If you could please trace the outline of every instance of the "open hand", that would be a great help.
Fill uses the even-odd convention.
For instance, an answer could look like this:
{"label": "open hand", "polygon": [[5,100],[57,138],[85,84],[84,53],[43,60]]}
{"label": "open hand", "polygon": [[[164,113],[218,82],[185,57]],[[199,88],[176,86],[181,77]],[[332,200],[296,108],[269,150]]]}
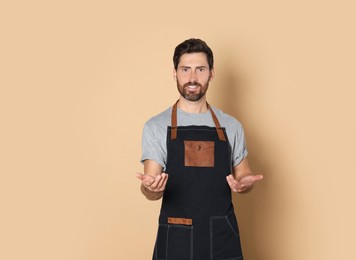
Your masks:
{"label": "open hand", "polygon": [[248,191],[252,189],[254,183],[263,179],[263,175],[252,175],[252,174],[244,176],[237,180],[235,180],[234,176],[231,174],[226,177],[228,183],[230,187],[233,192],[244,192]]}
{"label": "open hand", "polygon": [[137,172],[136,177],[142,181],[142,185],[147,189],[150,191],[155,192],[160,192],[164,191],[168,178],[168,174],[164,173],[162,173],[158,175],[155,177],[152,176],[147,174],[138,173]]}

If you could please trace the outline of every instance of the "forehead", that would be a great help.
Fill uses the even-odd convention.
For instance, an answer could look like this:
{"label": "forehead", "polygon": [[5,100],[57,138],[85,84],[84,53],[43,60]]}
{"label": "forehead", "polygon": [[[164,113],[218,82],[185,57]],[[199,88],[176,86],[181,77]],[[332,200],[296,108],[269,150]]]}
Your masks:
{"label": "forehead", "polygon": [[186,53],[181,56],[179,62],[178,66],[209,66],[206,54],[202,52],[197,52],[199,53]]}

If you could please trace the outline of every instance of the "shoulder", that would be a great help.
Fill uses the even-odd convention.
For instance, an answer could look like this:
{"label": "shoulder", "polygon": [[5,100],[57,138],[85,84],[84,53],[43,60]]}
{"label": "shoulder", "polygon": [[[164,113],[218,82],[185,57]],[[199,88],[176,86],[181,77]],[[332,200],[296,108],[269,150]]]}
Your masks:
{"label": "shoulder", "polygon": [[145,124],[145,128],[151,128],[153,129],[162,128],[162,127],[166,129],[169,124],[170,126],[171,120],[171,113],[172,109],[171,107],[152,117],[148,120],[147,120]]}
{"label": "shoulder", "polygon": [[240,121],[233,116],[224,112],[220,109],[213,106],[212,107],[212,108],[216,115],[222,127],[230,128],[234,128],[236,130],[240,130],[242,129],[242,125]]}

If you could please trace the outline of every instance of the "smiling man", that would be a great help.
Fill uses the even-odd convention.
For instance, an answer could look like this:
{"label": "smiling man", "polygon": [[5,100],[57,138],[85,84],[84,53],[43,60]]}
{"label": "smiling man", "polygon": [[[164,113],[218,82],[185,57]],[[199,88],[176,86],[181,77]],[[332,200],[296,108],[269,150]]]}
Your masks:
{"label": "smiling man", "polygon": [[208,104],[206,94],[210,82],[214,77],[214,64],[213,53],[206,43],[199,39],[189,39],[176,46],[173,58],[174,67],[173,74],[180,96],[178,101],[171,107],[147,121],[143,129],[142,144],[142,161],[144,165],[144,173],[138,173],[136,177],[142,181],[141,190],[148,200],[162,199],[158,230],[153,256],[153,260],[232,260],[243,259],[238,228],[231,196],[231,191],[241,193],[247,192],[251,190],[255,182],[261,180],[263,176],[253,174],[248,164],[244,133],[242,126],[235,118]]}

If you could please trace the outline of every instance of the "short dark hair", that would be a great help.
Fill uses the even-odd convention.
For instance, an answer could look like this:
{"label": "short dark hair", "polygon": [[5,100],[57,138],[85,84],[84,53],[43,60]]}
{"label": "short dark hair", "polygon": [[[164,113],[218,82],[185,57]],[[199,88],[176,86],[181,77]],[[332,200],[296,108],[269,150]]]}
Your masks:
{"label": "short dark hair", "polygon": [[187,40],[186,40],[178,45],[176,46],[173,57],[173,61],[175,70],[177,70],[178,65],[180,60],[180,58],[183,54],[190,53],[197,53],[201,52],[206,54],[209,67],[209,69],[212,69],[214,64],[213,52],[210,48],[203,40],[199,39],[192,38]]}

